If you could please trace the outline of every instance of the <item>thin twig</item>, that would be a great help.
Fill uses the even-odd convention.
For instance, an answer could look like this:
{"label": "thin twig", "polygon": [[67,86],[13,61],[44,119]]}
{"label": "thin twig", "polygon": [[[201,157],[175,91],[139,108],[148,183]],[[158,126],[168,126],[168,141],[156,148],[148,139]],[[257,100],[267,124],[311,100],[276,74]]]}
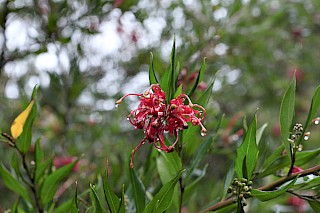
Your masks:
{"label": "thin twig", "polygon": [[[265,186],[258,188],[258,190],[264,191],[268,191],[275,190],[276,188],[289,181],[292,180],[298,176],[303,177],[320,171],[320,165],[313,167],[300,172],[296,173],[290,175],[279,179]],[[234,203],[234,198],[231,198],[224,200],[199,212],[200,213],[204,213],[210,211],[214,211],[228,206]]]}

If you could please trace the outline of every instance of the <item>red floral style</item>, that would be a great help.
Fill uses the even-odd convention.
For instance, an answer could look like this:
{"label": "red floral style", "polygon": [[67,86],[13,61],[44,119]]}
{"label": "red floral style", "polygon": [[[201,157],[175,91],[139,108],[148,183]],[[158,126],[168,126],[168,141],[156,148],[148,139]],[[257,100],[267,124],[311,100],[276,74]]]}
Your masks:
{"label": "red floral style", "polygon": [[[201,127],[201,134],[205,135],[207,131],[203,125],[202,122],[206,115],[206,111],[201,105],[193,104],[188,96],[184,94],[179,95],[177,98],[172,99],[168,104],[165,93],[158,84],[153,84],[144,94],[128,94],[119,99],[115,104],[120,104],[123,100],[125,98],[129,96],[138,96],[140,99],[140,103],[137,109],[131,111],[127,119],[137,129],[144,129],[145,136],[135,148],[132,153],[130,164],[130,167],[133,168],[133,163],[134,155],[138,148],[146,142],[146,141],[153,145],[158,149],[168,153],[173,151],[179,137],[179,131],[188,128],[188,122],[191,122],[192,125]],[[169,146],[166,145],[164,139],[165,138],[164,133],[167,132],[176,138],[174,143]],[[183,104],[186,100],[188,104]]]}

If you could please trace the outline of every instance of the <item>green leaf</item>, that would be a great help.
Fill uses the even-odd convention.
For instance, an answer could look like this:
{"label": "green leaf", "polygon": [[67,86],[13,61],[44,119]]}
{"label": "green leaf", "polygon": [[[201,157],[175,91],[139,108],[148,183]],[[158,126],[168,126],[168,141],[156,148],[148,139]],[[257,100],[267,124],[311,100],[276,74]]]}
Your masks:
{"label": "green leaf", "polygon": [[42,163],[39,163],[35,165],[35,180],[37,184],[45,172],[50,166],[52,163],[52,161],[53,157],[52,157],[48,159]]}
{"label": "green leaf", "polygon": [[[289,166],[291,161],[288,155],[284,155],[286,156],[280,156],[280,157],[275,159],[268,167],[262,167],[266,169],[256,177],[262,177],[272,174],[281,169],[287,166]],[[317,157],[320,153],[320,148],[318,149],[313,150],[298,152],[296,154],[296,160],[295,165],[297,166],[301,166],[309,162]]]}
{"label": "green leaf", "polygon": [[175,93],[174,98],[176,98],[180,95],[182,94],[182,83],[177,89]]}
{"label": "green leaf", "polygon": [[256,135],[256,140],[258,146],[261,139],[262,135],[264,131],[267,126],[267,123],[266,123],[258,129]]}
{"label": "green leaf", "polygon": [[78,160],[75,161],[69,164],[58,169],[52,173],[44,180],[43,185],[41,189],[40,195],[41,201],[43,205],[44,206],[50,202],[53,198],[59,186],[63,180],[67,177],[68,177]]}
{"label": "green leaf", "polygon": [[[164,184],[168,182],[174,178],[178,172],[182,169],[182,165],[180,157],[179,157],[177,152],[175,151],[171,153],[167,153],[160,151],[159,150],[159,154],[156,160],[157,169],[161,180],[162,184]],[[172,196],[172,201],[170,207],[168,211],[176,211],[177,208],[178,210],[179,204],[179,195],[178,190],[176,187]]]}
{"label": "green leaf", "polygon": [[169,67],[164,74],[160,82],[160,86],[165,93],[166,91],[166,98],[167,100],[171,100],[173,97],[175,93],[176,86],[175,77],[175,37],[174,39],[171,54],[171,62]]}
{"label": "green leaf", "polygon": [[34,157],[36,166],[38,164],[42,164],[41,163],[44,158],[44,154],[41,148],[40,143],[40,138],[38,138],[35,144],[35,153],[34,151],[35,156]]}
{"label": "green leaf", "polygon": [[158,81],[155,73],[154,66],[154,60],[153,55],[150,51],[150,57],[149,72],[149,80],[150,84],[158,84]]}
{"label": "green leaf", "polygon": [[320,202],[315,200],[308,200],[308,202],[310,206],[314,211],[315,212],[320,212]]}
{"label": "green leaf", "polygon": [[106,212],[102,207],[100,201],[100,200],[95,190],[95,186],[91,184],[90,183],[90,188],[91,190],[90,195],[93,207],[94,207],[94,212],[98,213],[102,213]]}
{"label": "green leaf", "polygon": [[212,135],[208,137],[207,137],[204,142],[202,142],[196,151],[191,160],[191,165],[188,170],[187,173],[185,180],[185,182],[188,182],[190,176],[199,165],[209,151],[214,137]]}
{"label": "green leaf", "polygon": [[146,207],[144,211],[144,213],[152,213],[150,212],[157,213],[161,213],[165,211],[170,205],[171,201],[175,186],[179,180],[185,170],[181,170],[176,176],[175,178],[174,178],[163,186],[160,190],[154,197]]}
{"label": "green leaf", "polygon": [[320,176],[310,176],[313,178],[309,178],[308,176],[304,176],[306,177],[300,178],[298,179],[293,188],[294,189],[300,189],[304,190],[309,189],[320,186]]}
{"label": "green leaf", "polygon": [[118,198],[112,190],[110,185],[108,181],[108,175],[106,170],[103,180],[103,185],[105,196],[109,209],[111,213],[117,213],[119,208],[120,202],[119,198]]}
{"label": "green leaf", "polygon": [[192,88],[188,93],[188,96],[190,96],[194,93],[196,89],[199,84],[203,80],[205,69],[206,71],[206,61],[205,63],[206,58],[204,58],[200,68],[199,73],[195,82]]}
{"label": "green leaf", "polygon": [[80,211],[79,212],[78,201],[78,196],[77,189],[77,185],[76,183],[76,188],[74,197],[73,198],[71,203],[69,212],[74,213],[79,213]]}
{"label": "green leaf", "polygon": [[227,193],[227,191],[229,187],[230,186],[233,179],[234,173],[234,165],[232,162],[232,164],[229,168],[228,172],[226,176],[224,186],[224,190],[223,195],[221,200],[222,200],[226,197]]}
{"label": "green leaf", "polygon": [[14,170],[17,177],[21,177],[21,174],[20,167],[22,164],[22,162],[17,154],[14,153],[12,156],[11,161],[11,166]]}
{"label": "green leaf", "polygon": [[212,93],[212,89],[215,81],[216,75],[211,81],[208,86],[206,90],[204,92],[200,97],[197,103],[197,104],[202,106],[205,107],[206,107],[206,106],[208,103]]}
{"label": "green leaf", "polygon": [[30,202],[32,202],[31,201],[28,190],[27,190],[25,186],[20,183],[17,179],[13,177],[11,173],[2,165],[0,163],[0,175],[4,184],[11,190],[18,194],[23,198]]}
{"label": "green leaf", "polygon": [[256,141],[256,128],[257,122],[256,113],[247,131],[242,144],[238,147],[237,151],[237,155],[235,163],[235,170],[238,177],[239,178],[245,177],[249,179],[251,179],[253,172],[255,168],[258,157],[259,150]]}
{"label": "green leaf", "polygon": [[125,195],[124,190],[124,184],[122,188],[121,198],[119,206],[119,210],[116,212],[121,213],[125,213],[125,202],[124,193]]}
{"label": "green leaf", "polygon": [[[320,104],[320,86],[318,86],[313,96],[311,104],[308,115],[305,125],[304,125],[302,134],[303,136],[306,130],[310,124],[312,120],[315,116],[318,110],[319,110]],[[300,137],[299,142],[300,143],[303,137]]]}
{"label": "green leaf", "polygon": [[284,157],[283,156],[282,153],[285,148],[283,144],[282,144],[264,161],[262,168],[267,168],[274,162],[280,158]]}
{"label": "green leaf", "polygon": [[31,96],[31,100],[36,100],[37,96],[38,89],[38,85],[35,85],[33,89],[32,95]]}
{"label": "green leaf", "polygon": [[292,125],[294,113],[295,99],[296,82],[296,78],[294,76],[293,78],[283,97],[280,109],[280,126],[282,142],[284,145],[287,152],[287,153],[291,153],[290,145],[288,140]]}
{"label": "green leaf", "polygon": [[137,213],[143,212],[143,211],[145,207],[145,189],[143,184],[141,180],[138,176],[134,168],[132,169],[130,169],[129,174],[130,172],[130,177],[133,190],[134,199]]}
{"label": "green leaf", "polygon": [[288,184],[284,186],[279,189],[272,191],[263,191],[255,189],[252,190],[251,193],[252,196],[260,200],[261,201],[265,201],[273,199],[281,195],[286,192],[286,191],[292,187],[298,178],[298,176]]}
{"label": "green leaf", "polygon": [[187,184],[186,185],[184,192],[183,198],[184,200],[188,200],[192,195],[198,191],[197,188],[197,184],[203,179],[205,175],[207,170],[208,165],[207,163],[201,171],[197,178],[191,182]]}
{"label": "green leaf", "polygon": [[23,130],[21,134],[17,139],[16,141],[16,145],[21,152],[24,153],[28,152],[30,147],[32,136],[32,126],[36,116],[37,112],[37,106],[36,101],[33,105],[29,115],[28,116],[23,126]]}

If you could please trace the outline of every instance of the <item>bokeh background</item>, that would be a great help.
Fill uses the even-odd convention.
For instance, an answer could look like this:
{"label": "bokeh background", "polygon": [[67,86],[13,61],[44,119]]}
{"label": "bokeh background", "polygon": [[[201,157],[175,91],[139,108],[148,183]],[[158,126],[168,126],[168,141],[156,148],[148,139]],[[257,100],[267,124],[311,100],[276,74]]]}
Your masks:
{"label": "bokeh background", "polygon": [[[249,120],[259,106],[258,125],[268,124],[260,145],[261,161],[281,144],[278,120],[282,96],[295,72],[297,79],[296,121],[304,124],[313,92],[320,81],[320,1],[316,0],[117,0],[0,0],[0,127],[3,132],[8,132],[12,121],[27,103],[35,85],[39,85],[38,99],[39,111],[34,128],[34,138],[41,137],[42,145],[49,157],[56,153],[56,163],[64,164],[74,157],[81,157],[81,162],[67,185],[78,179],[79,191],[87,189],[90,182],[95,182],[108,163],[115,189],[119,192],[123,183],[127,181],[127,167],[129,154],[143,136],[141,132],[135,131],[125,119],[129,111],[137,105],[137,99],[129,99],[119,107],[115,109],[115,101],[126,93],[142,93],[148,86],[149,55],[153,52],[156,72],[161,76],[169,64],[169,58],[174,36],[177,44],[177,59],[181,64],[180,80],[186,87],[191,86],[205,56],[207,66],[206,77],[198,92],[205,88],[210,79],[218,72],[209,104],[206,125],[209,132],[214,129],[221,114],[226,115],[207,160],[208,168],[205,181],[198,186],[200,192],[186,208],[192,213],[219,198],[225,176],[235,156],[235,149],[241,141],[241,130],[244,120]],[[9,209],[15,198],[0,181],[0,210]],[[275,203],[255,203],[258,209],[263,205],[265,212],[275,212],[277,208],[288,208],[288,197],[283,197]],[[319,127],[311,125],[311,136],[304,149],[319,148]],[[0,144],[1,161],[7,165],[14,153],[4,144]],[[146,151],[140,149],[135,163],[138,167],[143,165],[146,159]],[[68,190],[60,196],[68,196]],[[199,135],[199,143],[204,139]]]}

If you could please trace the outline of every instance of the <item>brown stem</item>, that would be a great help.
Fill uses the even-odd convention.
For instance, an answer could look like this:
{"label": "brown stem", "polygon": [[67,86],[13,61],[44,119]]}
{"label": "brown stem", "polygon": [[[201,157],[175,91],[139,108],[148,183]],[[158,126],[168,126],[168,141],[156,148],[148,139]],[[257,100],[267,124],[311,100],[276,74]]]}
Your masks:
{"label": "brown stem", "polygon": [[[279,179],[265,186],[258,188],[258,190],[266,191],[270,191],[275,189],[285,183],[291,180],[292,180],[298,176],[303,177],[320,171],[320,165],[313,167],[305,170],[298,173],[295,173],[285,177]],[[200,213],[204,213],[210,211],[214,211],[228,206],[234,203],[234,198],[231,198],[224,200],[199,212]]]}

